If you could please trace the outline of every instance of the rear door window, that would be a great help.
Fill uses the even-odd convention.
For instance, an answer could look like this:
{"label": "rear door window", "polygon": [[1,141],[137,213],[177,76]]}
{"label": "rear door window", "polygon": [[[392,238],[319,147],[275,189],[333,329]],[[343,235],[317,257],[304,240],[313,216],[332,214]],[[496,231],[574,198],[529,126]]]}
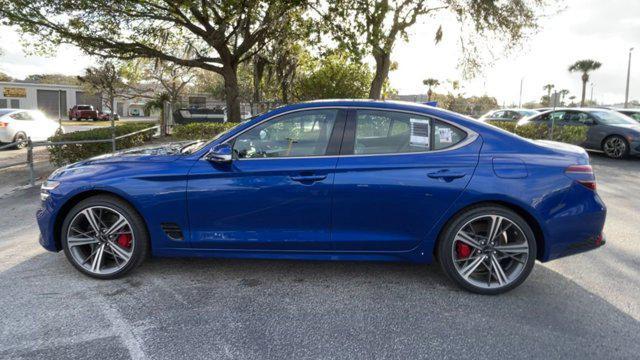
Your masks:
{"label": "rear door window", "polygon": [[452,125],[424,116],[401,112],[374,110],[357,110],[355,119],[356,123],[353,155],[377,154],[410,153],[444,149],[455,145],[465,139],[467,135],[464,131]]}

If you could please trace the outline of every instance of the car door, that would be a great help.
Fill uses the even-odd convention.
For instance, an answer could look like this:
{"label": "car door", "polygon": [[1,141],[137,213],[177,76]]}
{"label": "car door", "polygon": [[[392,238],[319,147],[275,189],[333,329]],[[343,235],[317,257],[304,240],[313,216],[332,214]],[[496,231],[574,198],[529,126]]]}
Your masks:
{"label": "car door", "polygon": [[330,250],[330,224],[331,196],[338,151],[347,112],[339,109],[323,108],[289,113],[265,121],[238,135],[232,141],[234,158],[230,164],[218,164],[202,160],[197,161],[189,175],[187,195],[191,234],[191,246],[199,248],[251,250]]}
{"label": "car door", "polygon": [[360,109],[352,111],[349,115],[340,157],[336,169],[333,193],[332,220],[332,239],[335,249],[341,251],[398,251],[409,250],[426,238],[430,230],[466,187],[477,164],[481,141],[477,134],[443,121],[412,113],[377,110]]}
{"label": "car door", "polygon": [[597,149],[600,148],[600,140],[596,133],[598,132],[596,120],[589,114],[585,112],[579,111],[568,111],[565,115],[565,119],[566,125],[571,126],[583,127],[586,128],[586,137],[580,145],[587,148],[593,148]]}

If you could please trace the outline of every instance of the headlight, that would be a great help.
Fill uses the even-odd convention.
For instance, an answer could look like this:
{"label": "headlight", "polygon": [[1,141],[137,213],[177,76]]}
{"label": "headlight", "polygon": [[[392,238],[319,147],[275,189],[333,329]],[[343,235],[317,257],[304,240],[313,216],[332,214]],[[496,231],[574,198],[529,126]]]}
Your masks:
{"label": "headlight", "polygon": [[44,201],[49,197],[50,193],[50,191],[56,188],[60,185],[60,181],[58,181],[47,180],[42,183],[40,196],[42,201]]}

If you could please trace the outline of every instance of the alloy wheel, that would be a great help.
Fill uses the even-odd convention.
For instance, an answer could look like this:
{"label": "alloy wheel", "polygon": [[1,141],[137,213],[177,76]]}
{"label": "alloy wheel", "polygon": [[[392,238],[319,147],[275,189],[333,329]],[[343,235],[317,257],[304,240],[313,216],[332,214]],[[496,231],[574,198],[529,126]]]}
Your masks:
{"label": "alloy wheel", "polygon": [[626,152],[627,145],[623,139],[619,137],[615,136],[606,140],[603,147],[604,152],[610,157],[615,158],[619,158],[623,156]]}
{"label": "alloy wheel", "polygon": [[526,267],[529,256],[529,243],[525,234],[516,223],[503,216],[495,215],[482,215],[471,220],[464,224],[457,233],[452,243],[451,254],[455,269],[466,282],[474,286],[486,289],[494,289],[507,286],[517,280]]}
{"label": "alloy wheel", "polygon": [[135,238],[132,227],[124,215],[115,209],[104,206],[90,206],[77,213],[71,221],[67,232],[66,241],[71,257],[75,263],[90,273],[98,275],[105,275],[114,273],[122,269],[132,260],[135,243]]}

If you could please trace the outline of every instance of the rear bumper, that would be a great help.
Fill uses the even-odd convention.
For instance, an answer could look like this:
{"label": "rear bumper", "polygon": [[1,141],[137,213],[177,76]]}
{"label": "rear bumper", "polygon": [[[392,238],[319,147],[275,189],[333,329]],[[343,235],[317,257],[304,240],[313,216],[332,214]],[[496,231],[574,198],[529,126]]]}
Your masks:
{"label": "rear bumper", "polygon": [[630,143],[630,155],[640,155],[640,141],[633,141],[631,142]]}
{"label": "rear bumper", "polygon": [[541,260],[547,261],[596,249],[602,246],[606,243],[603,231],[606,215],[606,207],[598,195],[594,192],[579,185],[574,185],[569,194],[564,200],[564,208],[547,221],[547,228],[549,237],[546,242],[545,253]]}
{"label": "rear bumper", "polygon": [[13,132],[6,128],[0,128],[0,142],[3,143],[9,143],[13,142],[14,134]]}

